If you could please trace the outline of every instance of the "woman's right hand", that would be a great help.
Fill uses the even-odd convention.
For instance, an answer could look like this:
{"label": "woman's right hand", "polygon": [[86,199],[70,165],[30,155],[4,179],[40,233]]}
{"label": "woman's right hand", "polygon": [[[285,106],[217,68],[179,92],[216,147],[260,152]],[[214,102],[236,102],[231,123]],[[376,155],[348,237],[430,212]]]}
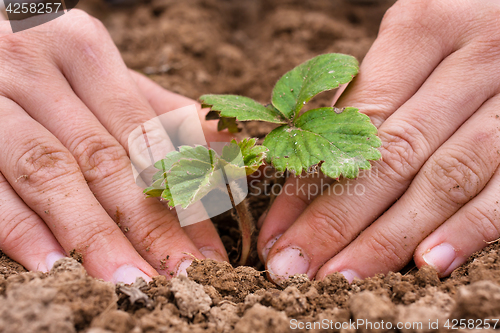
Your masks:
{"label": "woman's right hand", "polygon": [[[145,199],[142,189],[135,184],[128,153],[128,137],[133,129],[156,116],[196,102],[165,90],[146,78],[127,69],[106,30],[100,22],[82,11],[74,9],[55,20],[28,30],[12,34],[7,21],[0,22],[0,188],[0,249],[30,270],[48,271],[55,261],[74,249],[83,255],[83,263],[89,274],[109,281],[130,283],[140,276],[146,279],[159,273],[170,276],[184,272],[192,260],[192,255],[198,258],[208,257],[227,261],[227,255],[214,227],[209,220],[182,229],[176,217],[157,200]],[[203,123],[208,141],[228,141],[230,135],[217,133],[216,124]]]}

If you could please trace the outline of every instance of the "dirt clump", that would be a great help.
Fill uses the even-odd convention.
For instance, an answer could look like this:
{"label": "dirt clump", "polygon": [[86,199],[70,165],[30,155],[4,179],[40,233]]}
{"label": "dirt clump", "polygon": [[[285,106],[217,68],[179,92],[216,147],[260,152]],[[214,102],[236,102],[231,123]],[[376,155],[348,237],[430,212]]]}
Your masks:
{"label": "dirt clump", "polygon": [[[351,321],[363,320],[375,323],[410,323],[420,322],[423,326],[410,326],[400,329],[406,333],[441,332],[446,330],[443,323],[454,318],[478,319],[497,318],[500,314],[500,285],[495,281],[480,279],[489,275],[482,271],[491,271],[494,275],[500,273],[498,261],[498,243],[477,254],[449,278],[442,280],[435,280],[436,272],[428,267],[405,274],[391,273],[349,283],[337,272],[320,281],[310,281],[304,276],[295,276],[278,287],[265,279],[264,273],[249,267],[234,268],[227,264],[211,260],[195,261],[187,270],[189,277],[183,276],[169,280],[164,276],[156,277],[148,284],[139,279],[131,286],[115,285],[89,277],[79,262],[69,258],[58,261],[50,273],[17,272],[6,277],[0,274],[0,284],[4,291],[0,298],[0,332],[90,332],[97,333],[110,332],[149,333],[166,331],[185,332],[323,332],[323,325],[327,324],[328,330],[337,332]],[[369,327],[360,326],[361,332],[375,332]],[[438,326],[428,326],[430,321],[439,322]],[[385,326],[377,332],[391,331]]]}
{"label": "dirt clump", "polygon": [[238,314],[238,307],[236,304],[229,302],[224,302],[219,306],[211,308],[208,314],[208,319],[209,323],[213,324],[216,331],[219,332],[231,332],[234,328],[236,324],[240,321],[240,317]]}
{"label": "dirt clump", "polygon": [[415,281],[418,285],[422,287],[431,286],[436,286],[440,285],[441,282],[438,276],[438,274],[436,270],[430,266],[423,266],[415,275]]}
{"label": "dirt clump", "polygon": [[83,263],[83,254],[79,252],[75,249],[74,249],[69,252],[69,256],[75,260],[80,263]]}
{"label": "dirt clump", "polygon": [[[0,249],[0,276],[1,276],[5,279],[9,277],[9,276],[16,275],[21,272],[25,272],[27,271],[23,266],[7,257]],[[2,280],[0,277],[0,295],[2,292]]]}
{"label": "dirt clump", "polygon": [[128,313],[124,311],[118,310],[110,310],[102,313],[98,316],[93,319],[90,326],[95,329],[96,333],[100,329],[101,331],[122,332],[129,332],[136,326],[134,318]]}
{"label": "dirt clump", "polygon": [[253,268],[246,266],[241,266],[234,269],[228,262],[219,262],[208,259],[203,261],[194,261],[187,270],[189,277],[194,281],[202,285],[208,285],[213,287],[225,299],[229,301],[242,301],[247,295],[260,289],[274,288],[276,286],[267,280],[262,272],[257,271]]}
{"label": "dirt clump", "polygon": [[451,317],[457,319],[479,319],[488,318],[492,319],[496,318],[500,318],[500,286],[497,284],[487,280],[476,282],[470,285],[460,287],[455,297],[455,306],[451,313]]}
{"label": "dirt clump", "polygon": [[207,295],[202,286],[188,279],[185,275],[182,275],[177,278],[172,279],[171,289],[174,295],[175,301],[181,315],[192,319],[196,314],[203,314],[209,311],[213,300]]}
{"label": "dirt clump", "polygon": [[57,304],[54,301],[58,291],[54,288],[44,288],[38,281],[27,285],[23,285],[16,288],[12,288],[7,292],[5,297],[0,298],[0,332],[20,333],[31,332],[64,333],[72,333],[76,332],[73,315],[71,310],[67,305]]}
{"label": "dirt clump", "polygon": [[[113,284],[97,280],[87,275],[83,266],[72,259],[66,258],[58,261],[49,274],[37,272],[29,272],[10,275],[6,280],[6,291],[0,312],[3,323],[8,328],[5,332],[13,332],[18,329],[22,332],[74,332],[88,325],[92,319],[108,308],[116,306],[117,297],[115,293],[115,288]],[[13,325],[16,321],[19,325]]]}
{"label": "dirt clump", "polygon": [[[349,308],[352,314],[353,318],[356,322],[364,320],[371,322],[382,322],[394,324],[396,317],[396,307],[387,296],[380,296],[370,291],[364,291],[355,295],[350,299]],[[371,330],[366,329],[366,326],[361,326],[360,331],[363,332],[373,332],[380,333],[390,331],[384,328]]]}
{"label": "dirt clump", "polygon": [[286,332],[290,330],[289,326],[289,322],[286,315],[282,312],[277,311],[271,308],[263,306],[259,304],[256,304],[250,308],[236,325],[234,331],[236,333],[240,333],[253,332],[257,333],[278,332]]}

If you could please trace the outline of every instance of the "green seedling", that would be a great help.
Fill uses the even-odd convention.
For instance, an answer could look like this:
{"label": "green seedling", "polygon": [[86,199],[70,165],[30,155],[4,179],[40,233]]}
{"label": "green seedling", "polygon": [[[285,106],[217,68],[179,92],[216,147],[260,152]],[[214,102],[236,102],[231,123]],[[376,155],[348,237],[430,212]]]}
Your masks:
{"label": "green seedling", "polygon": [[[350,107],[340,109],[333,107],[324,107],[301,112],[305,104],[319,93],[337,88],[351,81],[358,72],[359,66],[357,60],[352,56],[340,54],[325,54],[316,57],[296,67],[281,77],[272,91],[271,104],[263,105],[247,97],[232,95],[204,95],[200,97],[203,106],[212,108],[206,119],[219,119],[218,130],[228,129],[231,133],[238,131],[237,121],[259,121],[281,124],[266,136],[262,146],[256,145],[256,139],[245,139],[240,142],[233,141],[224,148],[220,156],[213,150],[202,146],[192,147],[183,147],[169,154],[154,165],[160,170],[154,177],[152,186],[144,190],[148,196],[160,197],[168,201],[170,206],[180,205],[185,208],[202,198],[212,190],[224,186],[231,196],[236,189],[228,186],[217,171],[222,169],[227,181],[232,172],[240,172],[243,167],[247,175],[252,174],[265,162],[271,165],[279,172],[287,171],[298,176],[306,172],[319,170],[328,177],[337,179],[342,176],[348,178],[356,178],[361,170],[371,169],[370,161],[379,159],[382,155],[377,148],[382,144],[377,135],[377,130],[370,121],[369,117],[359,112],[358,108]],[[251,237],[254,227],[246,200],[235,206],[242,235],[242,249],[239,264],[245,264],[250,251]],[[173,192],[177,193],[174,202]]]}

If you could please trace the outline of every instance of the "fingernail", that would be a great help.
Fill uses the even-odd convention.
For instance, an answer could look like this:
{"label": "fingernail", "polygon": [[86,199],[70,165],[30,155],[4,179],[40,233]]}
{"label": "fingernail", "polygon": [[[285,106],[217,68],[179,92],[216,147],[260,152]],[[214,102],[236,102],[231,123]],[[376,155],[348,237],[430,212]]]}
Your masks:
{"label": "fingernail", "polygon": [[186,260],[181,261],[177,269],[176,276],[178,276],[182,274],[186,276],[187,277],[188,275],[186,269],[191,265],[192,261],[193,260],[188,259],[184,259]]}
{"label": "fingernail", "polygon": [[440,275],[443,275],[449,271],[453,271],[457,266],[458,268],[460,260],[457,260],[457,251],[449,243],[443,243],[434,247],[423,254],[423,258],[426,263],[436,269]]}
{"label": "fingernail", "polygon": [[45,264],[46,262],[47,271],[50,271],[53,267],[55,263],[56,262],[60,259],[65,258],[65,255],[62,253],[58,251],[56,251],[49,253],[46,257]]}
{"label": "fingernail", "polygon": [[150,282],[152,279],[142,271],[139,269],[133,266],[129,265],[123,265],[117,269],[113,275],[113,280],[115,284],[121,282],[127,284],[131,284],[135,282],[137,277],[142,277],[146,282]]}
{"label": "fingernail", "polygon": [[295,247],[288,247],[276,253],[269,261],[267,267],[270,276],[273,281],[277,282],[285,280],[292,276],[296,274],[306,274],[309,268],[310,264],[309,260],[303,250],[299,248]]}
{"label": "fingernail", "polygon": [[359,275],[355,272],[351,270],[344,270],[339,273],[341,274],[346,278],[349,283],[352,283],[354,279],[354,278],[361,279]]}
{"label": "fingernail", "polygon": [[212,259],[216,261],[222,262],[227,260],[224,256],[217,251],[210,247],[204,247],[198,250],[207,258]]}
{"label": "fingernail", "polygon": [[262,251],[262,256],[264,260],[264,263],[266,263],[268,255],[270,250],[276,242],[282,235],[283,234],[280,234],[275,237],[272,238],[265,246]]}

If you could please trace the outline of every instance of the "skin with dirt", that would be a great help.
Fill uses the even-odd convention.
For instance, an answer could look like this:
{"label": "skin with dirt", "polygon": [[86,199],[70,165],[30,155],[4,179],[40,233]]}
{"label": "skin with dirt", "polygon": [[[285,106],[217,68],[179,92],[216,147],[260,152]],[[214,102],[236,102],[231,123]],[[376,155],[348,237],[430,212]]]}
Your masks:
{"label": "skin with dirt", "polygon": [[[268,281],[255,251],[250,258],[251,265],[234,268],[227,263],[218,263],[210,260],[194,263],[188,270],[189,278],[169,279],[157,276],[148,286],[140,281],[133,286],[115,285],[88,277],[80,264],[71,258],[59,261],[49,274],[30,272],[0,253],[0,333],[35,332],[138,333],[169,332],[336,332],[341,330],[335,323],[348,323],[350,319],[390,323],[395,327],[398,322],[422,323],[422,327],[402,328],[400,332],[431,332],[446,331],[444,325],[448,319],[472,319],[475,326],[482,319],[500,318],[500,244],[494,243],[472,257],[448,278],[440,280],[434,270],[427,267],[417,271],[411,263],[403,273],[390,273],[350,284],[341,276],[335,273],[322,281],[309,281],[302,276],[294,277],[279,287]],[[195,99],[205,93],[242,94],[267,104],[271,87],[282,74],[304,61],[322,53],[334,52],[351,54],[361,60],[374,40],[383,14],[394,1],[344,0],[252,0],[242,1],[220,0],[152,0],[135,7],[109,8],[101,1],[88,0],[78,5],[104,22],[121,52],[128,66],[146,74],[166,88]],[[237,260],[240,236],[237,222],[228,211],[214,219],[233,264]],[[257,221],[273,197],[262,193],[278,180],[261,178],[250,187],[249,203],[253,216]],[[257,123],[244,124],[244,135],[261,138],[274,127]],[[319,96],[309,103],[310,108],[327,106],[333,95],[327,93]],[[333,323],[332,330],[320,325],[307,330],[306,323]],[[364,327],[358,327],[361,332],[372,331]],[[378,333],[392,330],[372,329]],[[72,255],[78,259],[79,248]],[[436,320],[440,325],[430,327]],[[355,331],[349,327],[342,332]]]}

